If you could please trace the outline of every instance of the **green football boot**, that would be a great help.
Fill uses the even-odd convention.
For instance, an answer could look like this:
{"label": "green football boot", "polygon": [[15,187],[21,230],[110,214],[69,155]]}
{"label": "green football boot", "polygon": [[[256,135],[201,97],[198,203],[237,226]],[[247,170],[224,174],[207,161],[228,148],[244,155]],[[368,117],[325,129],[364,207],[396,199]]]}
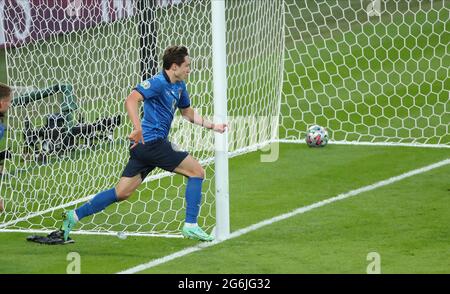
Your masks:
{"label": "green football boot", "polygon": [[63,212],[62,216],[63,218],[63,223],[61,229],[64,233],[64,241],[66,241],[68,240],[70,231],[72,230],[77,222],[74,215],[74,210],[71,210]]}
{"label": "green football boot", "polygon": [[186,238],[202,241],[213,241],[214,238],[210,235],[205,232],[198,226],[192,227],[188,227],[185,225],[182,230],[182,235]]}

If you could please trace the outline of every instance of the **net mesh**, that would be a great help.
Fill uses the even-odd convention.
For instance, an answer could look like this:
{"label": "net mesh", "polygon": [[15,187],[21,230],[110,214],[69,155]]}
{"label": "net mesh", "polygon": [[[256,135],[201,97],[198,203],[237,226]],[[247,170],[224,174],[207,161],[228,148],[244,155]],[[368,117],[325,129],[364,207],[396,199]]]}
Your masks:
{"label": "net mesh", "polygon": [[[0,230],[53,230],[60,222],[62,211],[78,206],[99,192],[115,185],[128,159],[128,135],[131,129],[124,106],[124,99],[141,79],[141,53],[143,49],[157,54],[153,72],[162,69],[161,59],[163,50],[170,45],[186,45],[189,49],[192,70],[187,84],[192,106],[202,115],[213,120],[211,29],[211,1],[122,1],[78,3],[74,1],[71,5],[52,3],[32,6],[34,15],[45,15],[43,27],[49,27],[64,14],[65,25],[81,28],[68,32],[45,30],[31,42],[24,42],[7,49],[8,79],[10,85],[22,91],[16,91],[14,105],[8,113],[8,147],[12,156],[5,164],[0,193],[5,199],[6,211],[0,215]],[[226,1],[226,8],[229,117],[230,154],[242,153],[251,146],[274,139],[277,132],[282,72],[283,22],[281,1]],[[83,220],[77,227],[77,232],[98,233],[126,232],[130,234],[177,236],[184,220],[185,212],[184,193],[187,179],[156,168],[129,199]],[[199,224],[209,232],[215,223],[214,133],[193,125],[178,116],[174,119],[169,139],[201,162],[206,170]],[[14,10],[22,9],[14,4],[6,10],[5,17],[13,22]],[[93,11],[104,8],[108,5],[95,24],[90,23],[97,16]],[[142,37],[152,41],[143,47],[140,41]],[[143,36],[142,29],[143,21],[146,29]],[[89,10],[94,14],[83,17]]]}

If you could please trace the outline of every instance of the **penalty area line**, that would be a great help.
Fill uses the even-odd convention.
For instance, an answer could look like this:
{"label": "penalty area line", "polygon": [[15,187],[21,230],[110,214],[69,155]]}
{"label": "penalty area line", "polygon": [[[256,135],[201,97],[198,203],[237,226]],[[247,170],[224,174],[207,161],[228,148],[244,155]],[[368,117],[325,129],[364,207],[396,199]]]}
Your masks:
{"label": "penalty area line", "polygon": [[449,158],[421,168],[415,169],[405,173],[360,188],[346,192],[330,198],[314,203],[310,205],[298,208],[288,213],[283,214],[260,222],[242,229],[240,229],[230,234],[228,238],[224,240],[217,240],[207,243],[201,243],[195,246],[190,247],[160,258],[156,259],[150,261],[122,271],[117,274],[133,274],[168,262],[173,260],[218,244],[223,242],[243,235],[261,228],[286,219],[309,211],[337,201],[343,200],[350,197],[382,187],[425,172],[450,164],[450,158]]}

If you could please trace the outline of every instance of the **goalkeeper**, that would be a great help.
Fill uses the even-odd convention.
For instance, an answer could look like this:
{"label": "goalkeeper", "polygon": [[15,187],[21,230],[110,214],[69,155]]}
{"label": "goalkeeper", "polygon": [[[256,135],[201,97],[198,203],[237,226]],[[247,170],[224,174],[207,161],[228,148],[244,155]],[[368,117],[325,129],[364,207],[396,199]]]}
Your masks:
{"label": "goalkeeper", "polygon": [[[9,108],[11,104],[12,98],[12,89],[8,86],[4,84],[0,83],[0,140],[2,139],[5,133],[5,128],[3,124],[3,118]],[[6,151],[2,151],[1,153],[0,151],[0,163],[1,161],[2,163],[5,158],[7,153]],[[0,211],[1,213],[4,209],[4,205],[3,200],[0,196]],[[1,166],[0,173],[1,175],[2,169],[1,171],[2,167]]]}
{"label": "goalkeeper", "polygon": [[[151,78],[142,82],[136,86],[126,99],[125,106],[129,117],[133,125],[133,129],[129,136],[130,141],[130,158],[118,183],[115,187],[97,194],[92,199],[76,209],[68,211],[63,214],[64,219],[61,229],[64,233],[64,238],[67,242],[70,232],[78,221],[88,216],[103,210],[108,206],[116,202],[126,200],[138,187],[149,173],[156,167],[183,175],[188,178],[185,195],[186,201],[186,217],[182,231],[183,237],[204,241],[210,241],[214,239],[197,225],[197,221],[201,200],[202,183],[205,176],[204,170],[197,160],[186,152],[175,150],[167,138],[176,109],[179,108],[183,117],[192,123],[222,133],[226,130],[227,124],[215,124],[199,116],[190,105],[190,101],[184,80],[188,77],[190,70],[190,60],[187,47],[181,46],[173,46],[166,49],[163,56],[163,70]],[[143,100],[144,106],[144,115],[141,123],[139,113],[139,105]]]}

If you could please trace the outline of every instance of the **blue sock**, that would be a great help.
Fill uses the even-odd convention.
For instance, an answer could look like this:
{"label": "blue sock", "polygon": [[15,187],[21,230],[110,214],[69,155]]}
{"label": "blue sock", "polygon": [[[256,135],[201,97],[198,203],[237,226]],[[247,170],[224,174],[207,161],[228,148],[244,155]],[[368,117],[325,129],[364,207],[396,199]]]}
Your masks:
{"label": "blue sock", "polygon": [[185,218],[186,223],[197,223],[197,219],[200,209],[201,195],[203,178],[189,177],[188,182],[186,188],[186,220]]}
{"label": "blue sock", "polygon": [[90,200],[75,210],[75,212],[79,220],[83,218],[98,212],[104,209],[112,203],[117,202],[117,198],[115,188],[110,189],[99,193]]}

